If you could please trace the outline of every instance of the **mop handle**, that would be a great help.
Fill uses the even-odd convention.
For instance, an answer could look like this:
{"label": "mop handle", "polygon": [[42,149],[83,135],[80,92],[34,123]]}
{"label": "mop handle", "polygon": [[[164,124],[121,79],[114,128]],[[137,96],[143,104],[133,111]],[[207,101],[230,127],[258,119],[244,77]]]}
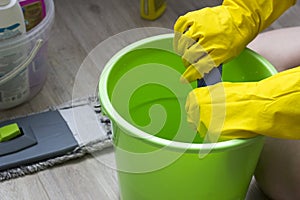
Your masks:
{"label": "mop handle", "polygon": [[197,86],[200,87],[204,87],[206,86],[215,84],[219,82],[222,82],[222,66],[223,68],[222,64],[218,66],[219,67],[214,68],[208,73],[204,75],[204,78],[197,80]]}

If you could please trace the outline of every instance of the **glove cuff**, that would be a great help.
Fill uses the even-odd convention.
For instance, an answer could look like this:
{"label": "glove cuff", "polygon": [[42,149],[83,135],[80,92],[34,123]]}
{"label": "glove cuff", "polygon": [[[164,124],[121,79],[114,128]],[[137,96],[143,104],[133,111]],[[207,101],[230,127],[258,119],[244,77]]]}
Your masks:
{"label": "glove cuff", "polygon": [[222,5],[230,14],[233,20],[232,20],[238,32],[240,29],[241,37],[245,37],[245,43],[242,49],[262,31],[269,26],[280,16],[289,8],[295,4],[297,0],[286,0],[284,1],[278,0],[224,0]]}

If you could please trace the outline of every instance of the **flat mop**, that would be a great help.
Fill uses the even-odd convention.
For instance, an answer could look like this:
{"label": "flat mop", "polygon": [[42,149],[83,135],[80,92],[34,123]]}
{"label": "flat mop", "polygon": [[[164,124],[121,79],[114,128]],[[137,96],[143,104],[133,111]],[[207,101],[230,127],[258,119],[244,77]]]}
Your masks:
{"label": "flat mop", "polygon": [[11,139],[0,143],[0,181],[4,181],[10,179],[34,173],[65,162],[74,159],[82,157],[86,155],[112,146],[111,135],[110,120],[102,113],[101,108],[96,97],[86,97],[88,98],[74,100],[38,113],[34,113],[26,116],[22,116],[0,122],[0,128],[7,127],[17,124],[20,130],[21,134]]}

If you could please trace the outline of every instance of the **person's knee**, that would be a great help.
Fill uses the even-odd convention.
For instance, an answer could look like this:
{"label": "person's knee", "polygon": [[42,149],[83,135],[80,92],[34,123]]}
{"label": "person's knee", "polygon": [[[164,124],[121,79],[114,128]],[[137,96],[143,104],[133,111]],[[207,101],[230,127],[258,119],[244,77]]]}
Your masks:
{"label": "person's knee", "polygon": [[290,68],[295,67],[300,65],[300,40],[299,36],[300,32],[300,26],[298,27],[293,27],[278,29],[270,31],[265,32],[260,34],[250,43],[249,43],[247,47],[253,50],[261,55],[267,59],[278,71],[282,71]]}

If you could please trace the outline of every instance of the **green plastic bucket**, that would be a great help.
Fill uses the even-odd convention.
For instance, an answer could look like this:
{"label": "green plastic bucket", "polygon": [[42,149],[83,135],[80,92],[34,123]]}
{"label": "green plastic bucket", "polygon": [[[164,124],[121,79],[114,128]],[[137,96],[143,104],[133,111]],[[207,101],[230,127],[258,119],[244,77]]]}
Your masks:
{"label": "green plastic bucket", "polygon": [[[189,85],[180,83],[179,78],[184,69],[181,58],[172,51],[172,44],[173,34],[165,34],[144,39],[134,43],[121,50],[108,62],[101,75],[99,85],[99,93],[100,101],[104,111],[112,121],[113,136],[121,200],[197,200],[233,200],[244,199],[263,145],[264,137],[260,136],[249,139],[239,139],[215,143],[203,143],[203,139],[187,124],[184,106],[187,94],[195,87],[196,83]],[[272,65],[263,58],[249,49],[245,49],[238,57],[223,66],[223,81],[259,81],[277,72]],[[201,151],[206,153],[201,155]]]}

